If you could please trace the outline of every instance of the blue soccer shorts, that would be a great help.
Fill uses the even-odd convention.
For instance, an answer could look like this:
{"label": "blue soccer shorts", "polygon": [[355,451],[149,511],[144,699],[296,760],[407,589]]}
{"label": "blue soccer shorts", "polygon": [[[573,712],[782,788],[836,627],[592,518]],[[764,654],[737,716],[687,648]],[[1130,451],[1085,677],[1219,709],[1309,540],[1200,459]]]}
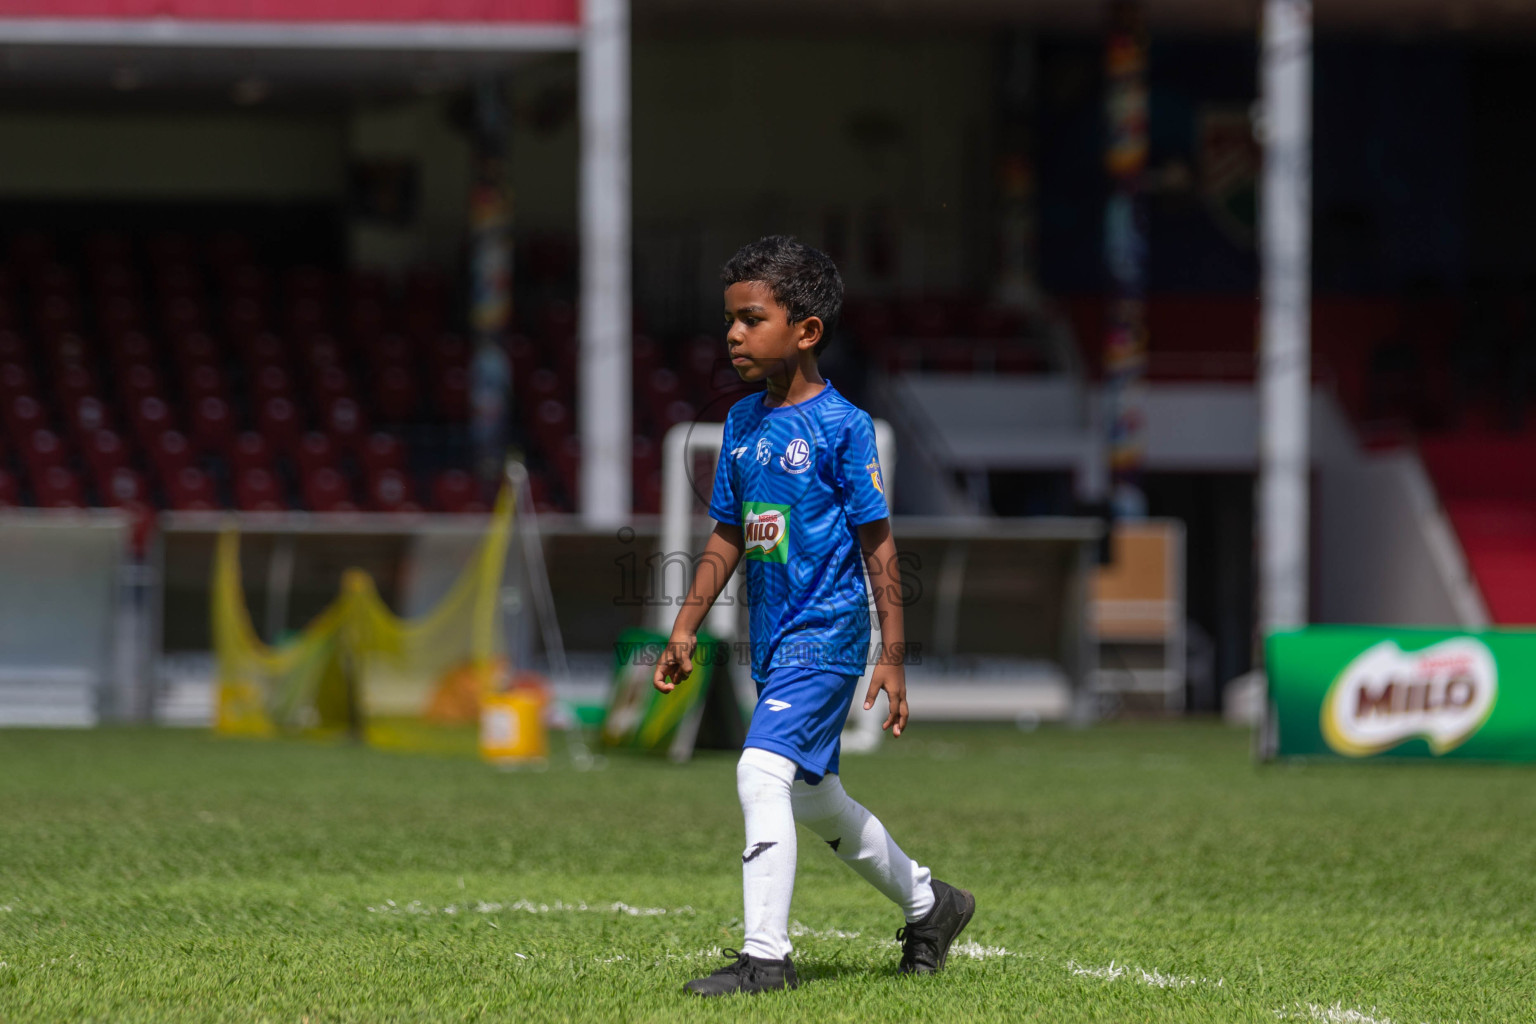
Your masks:
{"label": "blue soccer shorts", "polygon": [[841,736],[860,675],[832,672],[811,667],[786,667],[771,669],[768,681],[755,681],[759,696],[743,746],[764,749],[793,760],[800,767],[797,775],[814,785],[826,775],[838,773]]}

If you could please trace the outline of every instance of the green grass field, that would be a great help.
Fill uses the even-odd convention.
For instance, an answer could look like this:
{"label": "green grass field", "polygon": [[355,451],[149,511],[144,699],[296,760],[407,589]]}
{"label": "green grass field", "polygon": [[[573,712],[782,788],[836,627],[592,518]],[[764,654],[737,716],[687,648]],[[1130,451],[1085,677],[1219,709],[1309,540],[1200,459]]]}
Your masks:
{"label": "green grass field", "polygon": [[387,754],[341,745],[216,740],[208,735],[140,730],[0,733],[0,1021],[652,1021],[692,1020],[833,1021],[1378,1022],[1527,1021],[1536,1016],[1536,769],[1462,764],[1251,766],[1246,734],[1207,724],[1110,725],[1089,731],[917,727],[877,755],[847,759],[844,781],[936,875],[974,890],[980,909],[944,975],[895,977],[897,913],[803,830],[794,914],[800,991],[708,1002],[684,997],[680,984],[719,965],[718,950],[739,943],[741,833],[731,757],[709,754],[684,767],[620,756],[585,772],[559,756],[546,772],[501,772],[468,759]]}

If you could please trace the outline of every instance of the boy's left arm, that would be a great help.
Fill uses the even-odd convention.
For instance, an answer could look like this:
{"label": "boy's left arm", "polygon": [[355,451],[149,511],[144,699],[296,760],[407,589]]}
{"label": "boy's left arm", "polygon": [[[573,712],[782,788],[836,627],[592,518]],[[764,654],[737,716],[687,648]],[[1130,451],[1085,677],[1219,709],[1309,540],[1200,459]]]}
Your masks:
{"label": "boy's left arm", "polygon": [[901,585],[895,545],[888,517],[857,526],[859,538],[873,592],[875,607],[881,630],[881,646],[864,705],[865,710],[872,710],[878,693],[884,689],[888,700],[889,713],[881,729],[892,729],[893,736],[899,737],[907,726],[908,714],[904,668],[905,652],[903,607],[901,601]]}

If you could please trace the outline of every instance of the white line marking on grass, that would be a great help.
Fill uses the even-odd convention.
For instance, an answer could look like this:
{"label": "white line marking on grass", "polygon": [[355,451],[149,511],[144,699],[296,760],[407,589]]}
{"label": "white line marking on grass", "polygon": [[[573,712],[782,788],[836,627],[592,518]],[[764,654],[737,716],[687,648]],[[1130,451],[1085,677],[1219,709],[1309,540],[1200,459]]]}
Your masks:
{"label": "white line marking on grass", "polygon": [[400,913],[425,915],[442,914],[451,916],[464,912],[487,914],[509,911],[519,911],[536,914],[575,912],[620,913],[633,917],[646,917],[672,915],[692,915],[697,912],[688,905],[673,909],[631,906],[621,901],[593,906],[583,902],[569,904],[559,901],[552,904],[536,904],[523,898],[511,903],[477,901],[473,904],[451,904],[441,907],[428,906],[414,899],[403,907],[388,899],[378,906],[369,905],[365,909],[371,913],[394,914]]}
{"label": "white line marking on grass", "polygon": [[1273,1011],[1276,1017],[1282,1020],[1298,1020],[1318,1022],[1318,1024],[1393,1024],[1390,1018],[1373,1016],[1378,1010],[1373,1006],[1369,1013],[1353,1008],[1344,1008],[1341,1003],[1336,1003],[1329,1008],[1318,1004],[1297,1002],[1293,1008],[1284,1008]]}
{"label": "white line marking on grass", "polygon": [[796,920],[790,925],[789,932],[790,937],[808,937],[822,939],[858,939],[862,934],[856,931],[850,932],[834,928],[824,929],[814,929]]}
{"label": "white line marking on grass", "polygon": [[1005,948],[996,946],[984,946],[972,940],[968,940],[952,946],[950,950],[951,955],[958,955],[978,960],[1012,956],[1016,955]]}
{"label": "white line marking on grass", "polygon": [[1067,965],[1073,975],[1100,978],[1111,982],[1124,978],[1154,987],[1165,989],[1171,988],[1178,989],[1192,986],[1207,985],[1218,987],[1224,986],[1224,979],[1211,979],[1166,974],[1155,969],[1149,971],[1137,966],[1118,965],[1113,961],[1107,966],[1094,967],[1082,965],[1070,959]]}

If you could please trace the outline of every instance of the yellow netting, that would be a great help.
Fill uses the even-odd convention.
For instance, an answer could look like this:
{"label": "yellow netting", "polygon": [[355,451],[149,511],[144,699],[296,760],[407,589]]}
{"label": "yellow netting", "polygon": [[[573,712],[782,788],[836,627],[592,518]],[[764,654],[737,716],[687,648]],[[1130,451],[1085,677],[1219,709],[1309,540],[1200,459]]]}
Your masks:
{"label": "yellow netting", "polygon": [[355,568],[344,575],[340,594],[297,636],[273,647],[256,635],[242,591],[238,532],[229,528],[219,537],[212,582],[212,618],[218,677],[217,732],[233,735],[269,736],[281,731],[338,731],[358,720],[369,742],[384,746],[441,746],[419,727],[428,723],[474,723],[482,696],[494,689],[505,668],[497,622],[497,600],[504,569],[514,506],[510,489],[502,490],[486,536],[447,594],[431,611],[416,619],[401,619],[386,606],[370,576]]}

